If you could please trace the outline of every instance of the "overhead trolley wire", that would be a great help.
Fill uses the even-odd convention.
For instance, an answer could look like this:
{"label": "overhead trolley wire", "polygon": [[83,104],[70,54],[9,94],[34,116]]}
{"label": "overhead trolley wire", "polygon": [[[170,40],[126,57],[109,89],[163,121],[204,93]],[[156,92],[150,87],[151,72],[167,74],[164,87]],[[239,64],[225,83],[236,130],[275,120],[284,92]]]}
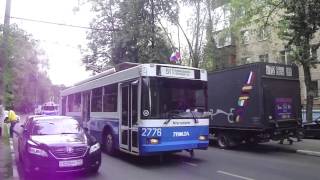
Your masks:
{"label": "overhead trolley wire", "polygon": [[40,23],[56,25],[70,27],[76,28],[87,29],[99,31],[117,31],[117,29],[113,29],[99,28],[95,28],[83,26],[75,25],[68,24],[55,22],[39,20],[26,18],[10,16],[11,19],[16,19],[20,20],[33,22]]}

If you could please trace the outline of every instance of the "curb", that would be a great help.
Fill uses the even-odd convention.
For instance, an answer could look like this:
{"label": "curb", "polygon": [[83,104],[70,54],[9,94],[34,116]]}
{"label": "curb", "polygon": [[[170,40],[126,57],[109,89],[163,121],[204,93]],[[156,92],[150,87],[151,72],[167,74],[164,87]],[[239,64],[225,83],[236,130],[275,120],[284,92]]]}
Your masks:
{"label": "curb", "polygon": [[320,157],[320,152],[316,151],[304,150],[296,150],[296,153],[307,155]]}
{"label": "curb", "polygon": [[320,151],[315,151],[303,149],[297,149],[286,147],[282,147],[276,146],[275,148],[281,151],[289,153],[295,153],[303,155],[313,156],[320,157]]}
{"label": "curb", "polygon": [[9,141],[10,143],[11,152],[12,162],[12,167],[13,175],[13,179],[19,179],[19,174],[17,168],[15,155],[13,143],[12,139],[11,137]]}

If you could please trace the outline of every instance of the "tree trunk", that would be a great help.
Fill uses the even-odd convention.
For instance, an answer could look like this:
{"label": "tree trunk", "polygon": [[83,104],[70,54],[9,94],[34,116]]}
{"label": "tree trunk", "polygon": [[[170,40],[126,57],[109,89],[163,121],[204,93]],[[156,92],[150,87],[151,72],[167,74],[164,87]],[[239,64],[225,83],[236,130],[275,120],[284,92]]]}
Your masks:
{"label": "tree trunk", "polygon": [[312,122],[313,118],[312,114],[313,108],[314,88],[313,90],[312,83],[310,82],[312,82],[311,78],[310,67],[308,65],[304,64],[302,64],[304,72],[304,77],[306,88],[306,98],[307,96],[306,103],[306,118],[307,122]]}
{"label": "tree trunk", "polygon": [[199,47],[200,25],[201,21],[200,20],[200,10],[201,6],[200,5],[200,1],[198,1],[196,5],[196,28],[195,41],[194,56],[192,66],[198,68],[199,64]]}

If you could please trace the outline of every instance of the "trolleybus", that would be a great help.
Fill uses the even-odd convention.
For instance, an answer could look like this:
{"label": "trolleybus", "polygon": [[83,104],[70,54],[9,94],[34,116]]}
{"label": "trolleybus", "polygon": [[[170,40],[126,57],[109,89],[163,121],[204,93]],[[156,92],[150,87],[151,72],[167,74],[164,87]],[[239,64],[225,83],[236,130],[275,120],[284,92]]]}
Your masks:
{"label": "trolleybus", "polygon": [[163,64],[145,64],[123,63],[115,68],[108,70],[74,85],[66,89],[61,92],[61,114],[74,117],[80,121],[87,129],[89,133],[97,139],[108,154],[112,154],[119,150],[131,154],[144,156],[186,150],[193,156],[193,149],[207,149],[208,145],[208,131],[209,119],[206,115],[207,107],[207,74],[206,70],[182,66]]}

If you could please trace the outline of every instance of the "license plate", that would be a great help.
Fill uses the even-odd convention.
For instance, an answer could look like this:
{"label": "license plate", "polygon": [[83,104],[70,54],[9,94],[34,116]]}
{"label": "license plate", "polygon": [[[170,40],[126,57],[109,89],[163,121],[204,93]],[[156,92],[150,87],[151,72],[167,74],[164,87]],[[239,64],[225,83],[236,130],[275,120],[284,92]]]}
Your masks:
{"label": "license plate", "polygon": [[59,161],[59,167],[70,167],[81,166],[83,163],[83,159],[76,159],[78,160],[73,160]]}

